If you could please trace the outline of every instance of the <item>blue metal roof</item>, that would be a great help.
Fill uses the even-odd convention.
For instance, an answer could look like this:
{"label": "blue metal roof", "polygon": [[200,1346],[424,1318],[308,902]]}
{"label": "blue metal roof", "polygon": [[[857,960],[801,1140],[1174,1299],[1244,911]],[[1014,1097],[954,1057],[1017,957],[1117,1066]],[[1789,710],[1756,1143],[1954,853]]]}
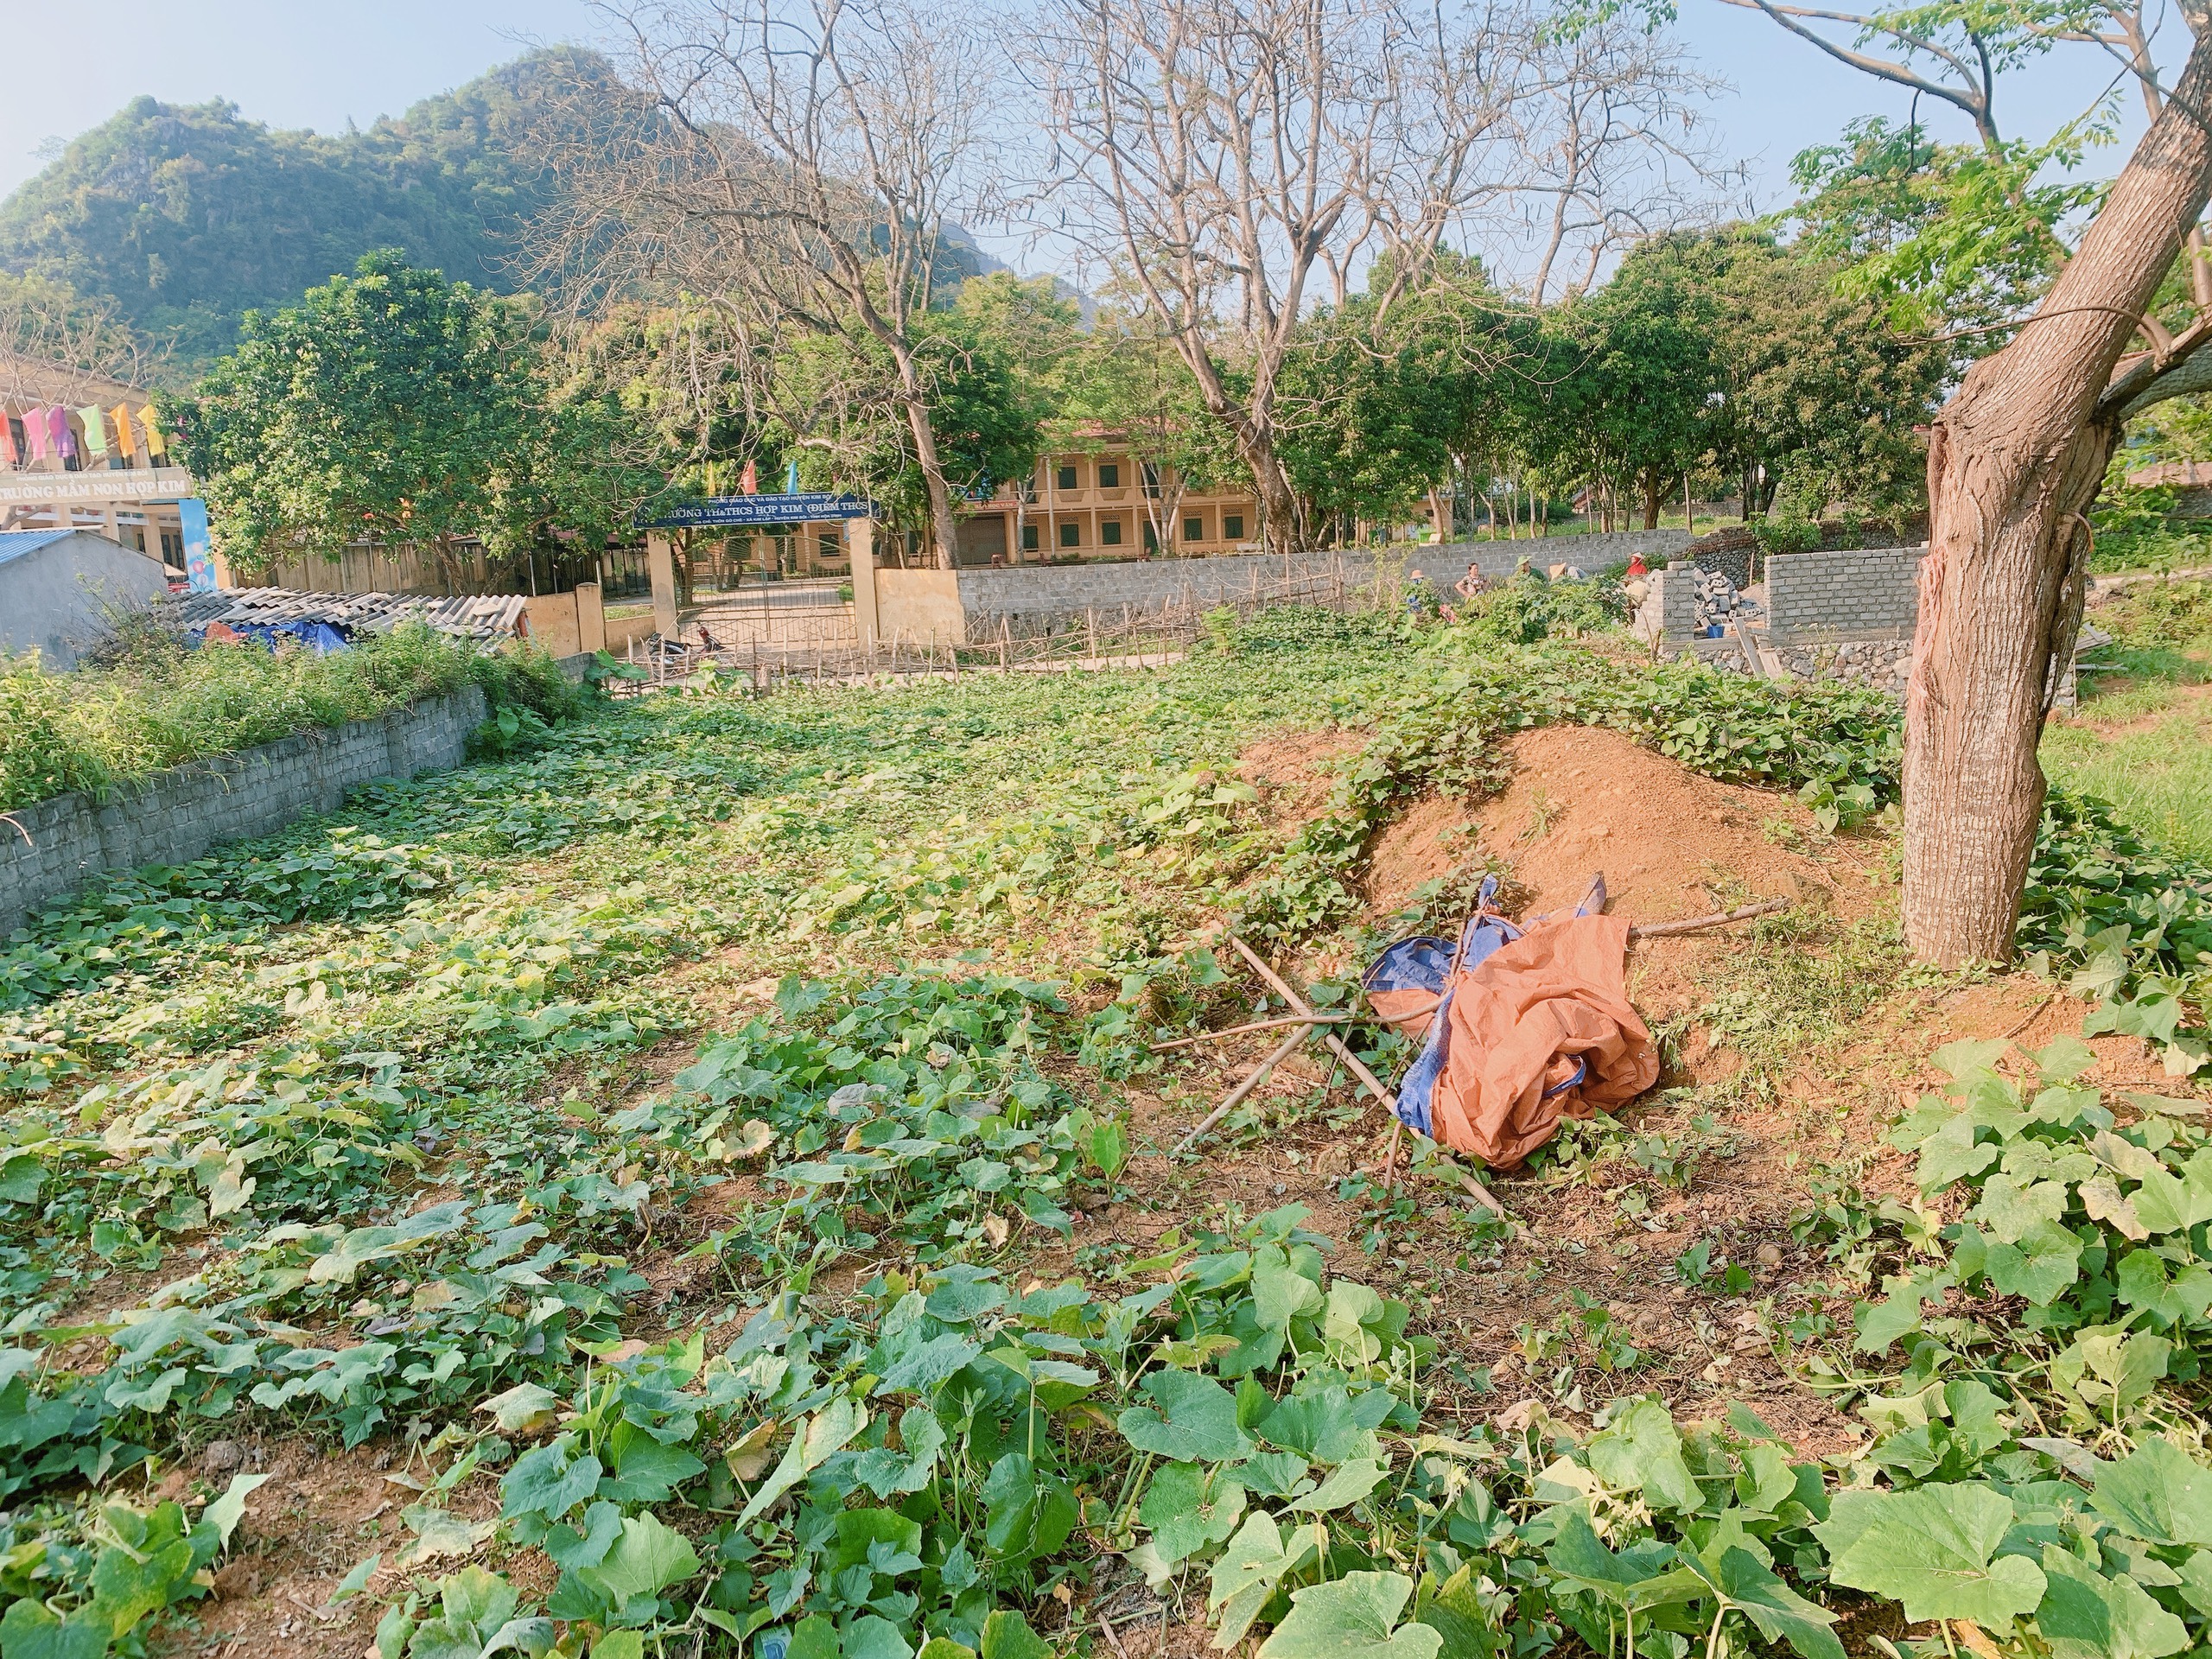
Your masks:
{"label": "blue metal roof", "polygon": [[73,530],[49,529],[48,530],[0,532],[0,565],[34,551],[48,544],[79,532]]}

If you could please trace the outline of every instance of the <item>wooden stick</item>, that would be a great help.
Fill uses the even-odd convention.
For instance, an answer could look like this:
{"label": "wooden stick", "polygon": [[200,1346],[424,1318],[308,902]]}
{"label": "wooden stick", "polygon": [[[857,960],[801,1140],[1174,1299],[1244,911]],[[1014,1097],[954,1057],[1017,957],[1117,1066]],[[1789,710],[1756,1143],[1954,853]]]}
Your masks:
{"label": "wooden stick", "polygon": [[[1395,1097],[1333,1033],[1323,1032],[1324,1040],[1351,1070],[1370,1093],[1395,1116]],[[1224,936],[1269,986],[1280,995],[1296,1014],[1310,1016],[1314,1011],[1235,933]]]}
{"label": "wooden stick", "polygon": [[1292,1026],[1349,1022],[1351,1016],[1310,1014],[1303,1016],[1262,1020],[1215,1031],[1206,1032],[1150,1046],[1149,1052],[1156,1053],[1248,1033]]}
{"label": "wooden stick", "polygon": [[1281,1062],[1303,1044],[1317,1027],[1301,1020],[1297,1029],[1286,1038],[1202,1120],[1173,1147],[1174,1154],[1180,1154],[1243,1101]]}
{"label": "wooden stick", "polygon": [[1635,925],[1629,931],[1629,940],[1681,935],[1768,915],[1790,908],[1791,899],[1777,897],[1729,911],[1680,921]]}
{"label": "wooden stick", "polygon": [[[1396,1099],[1332,1032],[1322,1031],[1324,1040],[1390,1115],[1394,1124],[1403,1124],[1397,1112]],[[1230,933],[1224,936],[1261,976],[1281,995],[1293,1010],[1302,1014],[1313,1012],[1303,1001],[1236,934]],[[1471,1194],[1502,1218],[1506,1214],[1503,1204],[1481,1183],[1462,1171],[1462,1180]]]}

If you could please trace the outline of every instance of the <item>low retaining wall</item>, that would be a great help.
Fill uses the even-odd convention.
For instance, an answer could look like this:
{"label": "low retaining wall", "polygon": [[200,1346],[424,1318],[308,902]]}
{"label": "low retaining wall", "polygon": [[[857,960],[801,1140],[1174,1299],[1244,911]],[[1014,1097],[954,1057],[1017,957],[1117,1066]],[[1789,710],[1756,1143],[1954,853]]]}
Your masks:
{"label": "low retaining wall", "polygon": [[[1288,562],[1269,555],[940,570],[876,569],[877,625],[882,642],[917,644],[982,641],[997,636],[1002,626],[1018,637],[1080,624],[1090,613],[1154,612],[1175,606],[1223,604],[1250,594],[1263,597],[1300,582],[1363,588],[1375,579],[1376,554],[1359,550],[1315,554]],[[1452,550],[1413,548],[1392,550],[1390,557],[1421,565],[1424,556]]]}
{"label": "low retaining wall", "polygon": [[1873,639],[1832,645],[1782,645],[1773,652],[1783,669],[1799,678],[1840,680],[1869,684],[1902,697],[1909,674],[1912,645],[1910,639]]}
{"label": "low retaining wall", "polygon": [[337,810],[350,789],[375,779],[405,778],[461,764],[468,736],[486,716],[481,691],[473,687],[380,717],[304,734],[238,753],[209,757],[121,786],[105,804],[83,793],[66,794],[10,812],[0,824],[0,938],[14,931],[32,913],[105,871],[189,861],[219,842],[270,834],[306,816]]}

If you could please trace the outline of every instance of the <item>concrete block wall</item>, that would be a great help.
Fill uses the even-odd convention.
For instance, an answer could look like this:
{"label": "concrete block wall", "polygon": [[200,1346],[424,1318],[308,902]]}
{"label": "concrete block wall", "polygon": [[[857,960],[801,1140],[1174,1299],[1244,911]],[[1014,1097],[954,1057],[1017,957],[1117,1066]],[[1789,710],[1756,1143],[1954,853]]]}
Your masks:
{"label": "concrete block wall", "polygon": [[1824,551],[1770,556],[1766,563],[1766,597],[1770,639],[1776,645],[1851,640],[1910,639],[1916,622],[1916,571],[1926,550],[1916,547]]}
{"label": "concrete block wall", "polygon": [[[1283,558],[1265,555],[961,569],[957,575],[961,606],[969,617],[1080,616],[1089,610],[1154,610],[1183,602],[1215,603],[1289,580],[1326,580],[1341,568],[1347,582],[1356,587],[1372,580],[1376,560],[1372,552],[1317,553],[1292,562],[1287,571]],[[1449,550],[1411,549],[1411,563],[1421,564],[1422,556]]]}
{"label": "concrete block wall", "polygon": [[1662,572],[1654,573],[1653,584],[1658,594],[1658,613],[1662,637],[1670,639],[1685,639],[1694,634],[1697,613],[1696,582],[1700,572],[1699,567],[1688,562],[1678,559],[1670,561]]}
{"label": "concrete block wall", "polygon": [[83,792],[60,796],[10,812],[0,824],[0,938],[16,929],[34,912],[105,871],[189,861],[219,842],[269,835],[306,816],[336,811],[351,788],[377,779],[409,777],[461,764],[468,736],[486,716],[481,691],[473,687],[380,717],[301,734],[238,753],[197,760],[118,788],[105,804]]}
{"label": "concrete block wall", "polygon": [[[968,641],[995,639],[1003,624],[1016,637],[1083,626],[1090,612],[1117,622],[1125,611],[1141,615],[1184,605],[1222,605],[1252,593],[1279,592],[1286,581],[1357,590],[1375,581],[1378,557],[1370,550],[1314,553],[1291,562],[1269,555],[961,569],[956,573],[879,573],[895,581],[884,586],[880,626],[890,639],[894,621],[892,597],[897,577],[925,574],[939,576],[947,590],[914,594],[907,638],[941,637],[957,625]],[[1403,569],[1418,566],[1432,576],[1446,567],[1424,563],[1425,556],[1449,549],[1393,550],[1389,557]],[[1452,581],[1464,573],[1464,561],[1452,570]],[[953,620],[956,582],[958,625]]]}

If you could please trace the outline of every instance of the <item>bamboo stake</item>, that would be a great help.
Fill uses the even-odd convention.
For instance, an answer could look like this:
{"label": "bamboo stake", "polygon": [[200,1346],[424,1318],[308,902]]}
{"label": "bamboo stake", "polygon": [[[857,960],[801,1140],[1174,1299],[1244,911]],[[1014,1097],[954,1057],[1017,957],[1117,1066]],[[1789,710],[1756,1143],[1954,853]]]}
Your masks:
{"label": "bamboo stake", "polygon": [[1259,1065],[1224,1096],[1218,1105],[1175,1146],[1173,1154],[1180,1154],[1230,1112],[1257,1087],[1279,1063],[1301,1046],[1317,1027],[1314,1024],[1300,1020],[1296,1030],[1281,1042]]}
{"label": "bamboo stake", "polygon": [[1629,940],[1681,935],[1782,912],[1790,907],[1791,899],[1777,897],[1729,911],[1680,921],[1635,925],[1629,931]]}
{"label": "bamboo stake", "polygon": [[1211,1031],[1152,1045],[1147,1052],[1157,1053],[1253,1032],[1296,1026],[1347,1022],[1351,1016],[1312,1014],[1302,1016],[1262,1020],[1215,1031]]}
{"label": "bamboo stake", "polygon": [[[1395,1098],[1333,1032],[1322,1030],[1323,1039],[1390,1115],[1394,1122],[1399,1122]],[[1285,999],[1294,1013],[1309,1015],[1313,1010],[1233,931],[1224,936],[1260,976]],[[1462,1183],[1477,1199],[1503,1218],[1505,1208],[1483,1184],[1464,1171],[1461,1174]]]}

